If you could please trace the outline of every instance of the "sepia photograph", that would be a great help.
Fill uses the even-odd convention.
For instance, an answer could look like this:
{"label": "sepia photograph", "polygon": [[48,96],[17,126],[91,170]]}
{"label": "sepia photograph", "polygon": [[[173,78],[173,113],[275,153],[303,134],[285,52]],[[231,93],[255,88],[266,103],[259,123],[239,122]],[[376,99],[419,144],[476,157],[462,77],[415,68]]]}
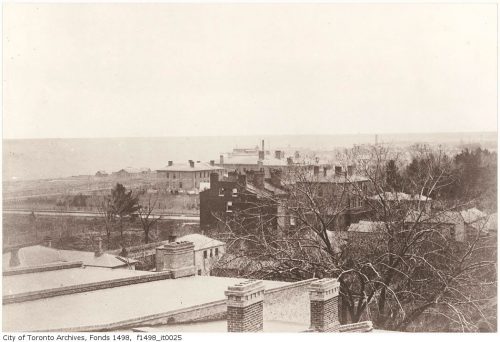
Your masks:
{"label": "sepia photograph", "polygon": [[138,3],[44,3],[2,2],[2,332],[4,342],[19,333],[38,333],[91,342],[84,333],[105,333],[100,340],[141,341],[179,340],[187,333],[398,333],[405,338],[413,333],[497,333],[497,298],[498,8],[497,3],[306,3]]}

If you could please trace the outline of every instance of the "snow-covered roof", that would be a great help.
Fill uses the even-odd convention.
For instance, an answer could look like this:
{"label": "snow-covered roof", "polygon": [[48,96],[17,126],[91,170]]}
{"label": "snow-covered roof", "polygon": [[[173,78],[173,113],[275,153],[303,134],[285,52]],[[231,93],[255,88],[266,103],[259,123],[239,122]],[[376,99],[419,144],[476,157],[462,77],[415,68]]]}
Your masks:
{"label": "snow-covered roof", "polygon": [[221,241],[217,240],[201,234],[190,234],[178,238],[175,240],[180,241],[184,241],[193,242],[195,251],[200,250],[217,247],[225,245],[225,243]]}
{"label": "snow-covered roof", "polygon": [[382,232],[385,226],[384,222],[372,221],[364,221],[362,220],[357,223],[354,223],[349,226],[348,231],[351,232],[358,232],[369,233]]}
{"label": "snow-covered roof", "polygon": [[429,197],[420,194],[412,195],[406,193],[400,192],[384,192],[370,197],[370,199],[376,200],[380,200],[382,198],[383,200],[390,201],[429,201],[433,200]]}

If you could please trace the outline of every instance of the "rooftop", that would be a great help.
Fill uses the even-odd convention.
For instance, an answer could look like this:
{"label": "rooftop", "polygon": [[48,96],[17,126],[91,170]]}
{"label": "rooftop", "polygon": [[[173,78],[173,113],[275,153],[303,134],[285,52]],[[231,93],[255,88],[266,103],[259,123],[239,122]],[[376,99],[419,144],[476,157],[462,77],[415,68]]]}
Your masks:
{"label": "rooftop", "polygon": [[[244,279],[238,278],[228,278],[197,276],[175,279],[168,279],[111,288],[88,292],[65,295],[13,304],[3,305],[3,313],[2,318],[4,331],[13,331],[82,330],[86,327],[92,327],[96,330],[101,326],[127,321],[139,320],[153,315],[166,313],[216,301],[225,300],[224,291],[230,286],[240,283]],[[289,283],[273,281],[264,281],[266,290],[285,286]],[[50,316],[46,311],[50,307]]]}
{"label": "rooftop", "polygon": [[318,174],[314,175],[314,170],[307,172],[304,182],[323,183],[345,183],[364,182],[370,180],[366,177],[354,174],[355,175],[338,175],[332,172],[325,175],[322,170]]}
{"label": "rooftop", "polygon": [[160,172],[165,172],[169,171],[174,172],[207,171],[217,170],[221,170],[224,168],[220,166],[213,166],[208,163],[199,163],[195,162],[192,168],[189,163],[175,163],[174,161],[173,165],[169,166],[164,166],[166,167],[156,170]]}
{"label": "rooftop", "polygon": [[401,192],[384,192],[370,197],[370,199],[374,200],[378,200],[382,199],[388,201],[429,201],[433,200],[429,197],[422,195],[412,195]]}
{"label": "rooftop", "polygon": [[214,239],[204,235],[198,234],[190,234],[178,238],[177,241],[184,241],[193,242],[195,251],[204,249],[217,247],[225,245],[225,243],[221,241]]}
{"label": "rooftop", "polygon": [[67,286],[80,285],[109,280],[118,279],[145,274],[149,274],[152,272],[147,272],[124,269],[111,269],[91,267],[78,267],[51,271],[31,273],[21,274],[3,277],[3,296],[17,294],[27,292],[45,290],[55,288],[59,288]]}
{"label": "rooftop", "polygon": [[263,166],[288,166],[288,162],[287,162],[286,158],[279,159],[272,157],[266,155],[263,160],[259,160],[258,155],[251,155],[247,156],[241,155],[237,155],[239,156],[234,156],[224,157],[224,164],[226,165],[230,164],[245,165],[258,165],[258,162],[261,161]]}
{"label": "rooftop", "polygon": [[362,220],[357,223],[354,223],[349,226],[348,231],[351,232],[361,232],[365,233],[383,232],[385,226],[384,222],[370,221],[364,221]]}

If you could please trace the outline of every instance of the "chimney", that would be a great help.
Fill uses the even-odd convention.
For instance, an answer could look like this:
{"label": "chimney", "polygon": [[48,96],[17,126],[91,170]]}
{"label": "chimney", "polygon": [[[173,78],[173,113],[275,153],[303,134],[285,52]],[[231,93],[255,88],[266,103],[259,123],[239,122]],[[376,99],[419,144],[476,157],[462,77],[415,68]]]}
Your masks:
{"label": "chimney", "polygon": [[277,159],[281,159],[282,155],[282,154],[280,150],[276,150],[275,153],[275,158]]}
{"label": "chimney", "polygon": [[260,171],[255,171],[253,177],[253,182],[256,187],[260,189],[263,189],[264,187],[264,172]]}
{"label": "chimney", "polygon": [[168,166],[173,166],[173,161],[168,161]]}
{"label": "chimney", "polygon": [[239,175],[238,176],[238,182],[241,186],[245,187],[247,183],[247,179],[246,175],[242,174],[241,174]]}
{"label": "chimney", "polygon": [[319,175],[319,166],[315,165],[313,169],[313,173],[315,176]]}
{"label": "chimney", "polygon": [[262,147],[261,150],[264,154],[265,149],[264,142],[264,140],[262,140],[261,143]]}
{"label": "chimney", "polygon": [[347,167],[347,173],[349,176],[353,176],[355,172],[355,165],[350,165],[348,166]]}
{"label": "chimney", "polygon": [[326,177],[327,175],[327,167],[325,167],[327,166],[323,167],[323,176]]}
{"label": "chimney", "polygon": [[265,157],[263,156],[265,156],[264,151],[259,151],[259,160],[264,160]]}
{"label": "chimney", "polygon": [[50,248],[52,247],[52,238],[49,236],[48,235],[45,239],[46,246]]}
{"label": "chimney", "polygon": [[259,332],[263,330],[263,310],[264,288],[263,282],[260,280],[248,280],[241,283],[229,287],[225,294],[227,297],[227,328],[228,332]]}
{"label": "chimney", "polygon": [[342,166],[335,166],[335,175],[337,176],[341,176],[342,174]]}
{"label": "chimney", "polygon": [[292,157],[288,157],[287,160],[287,165],[293,165],[293,161]]}
{"label": "chimney", "polygon": [[210,188],[213,189],[218,184],[219,178],[219,174],[214,172],[210,174]]}
{"label": "chimney", "polygon": [[171,272],[173,279],[177,278],[191,276],[195,275],[196,272],[194,262],[194,246],[193,242],[182,241],[178,242],[170,242],[156,249],[156,272]]}
{"label": "chimney", "polygon": [[168,238],[168,242],[171,243],[176,241],[176,236],[174,235],[169,235]]}
{"label": "chimney", "polygon": [[95,252],[95,257],[98,257],[102,255],[103,254],[102,243],[102,238],[97,236],[96,241],[98,245],[98,246]]}
{"label": "chimney", "polygon": [[189,160],[189,164],[191,168],[194,168],[194,161],[193,160]]}
{"label": "chimney", "polygon": [[9,263],[10,268],[11,267],[15,267],[20,265],[20,261],[18,253],[19,252],[19,248],[13,248],[10,253],[11,255]]}
{"label": "chimney", "polygon": [[214,160],[210,160],[210,166],[215,166],[215,161]]}
{"label": "chimney", "polygon": [[221,167],[224,163],[224,156],[222,155],[220,155],[220,165]]}
{"label": "chimney", "polygon": [[309,288],[310,302],[310,315],[311,325],[310,329],[317,332],[337,331],[340,325],[338,317],[338,300],[340,284],[337,279],[325,278],[311,283]]}
{"label": "chimney", "polygon": [[270,181],[272,185],[279,188],[281,185],[282,170],[280,169],[271,169],[270,171],[271,177]]}

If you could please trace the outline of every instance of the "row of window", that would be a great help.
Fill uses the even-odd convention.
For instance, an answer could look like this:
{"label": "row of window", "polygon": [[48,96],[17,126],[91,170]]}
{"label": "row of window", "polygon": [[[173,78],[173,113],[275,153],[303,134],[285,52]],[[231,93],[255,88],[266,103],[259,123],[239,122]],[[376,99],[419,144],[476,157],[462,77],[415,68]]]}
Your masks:
{"label": "row of window", "polygon": [[[219,196],[223,197],[226,189],[222,187],[220,187],[219,190]],[[232,195],[233,197],[237,197],[238,192],[237,188],[233,188],[232,191]]]}
{"label": "row of window", "polygon": [[[206,178],[208,179],[210,175],[210,171],[202,171],[198,172],[194,172],[195,179],[196,178]],[[170,174],[172,174],[172,179],[176,179],[179,172],[165,172],[166,176],[166,178],[170,178]],[[180,176],[179,177],[180,179]]]}
{"label": "row of window", "polygon": [[[219,255],[219,251],[218,248],[213,249],[215,250],[210,249],[209,254],[210,257],[217,256]],[[208,250],[205,250],[203,253],[204,259],[207,259],[208,257]]]}

